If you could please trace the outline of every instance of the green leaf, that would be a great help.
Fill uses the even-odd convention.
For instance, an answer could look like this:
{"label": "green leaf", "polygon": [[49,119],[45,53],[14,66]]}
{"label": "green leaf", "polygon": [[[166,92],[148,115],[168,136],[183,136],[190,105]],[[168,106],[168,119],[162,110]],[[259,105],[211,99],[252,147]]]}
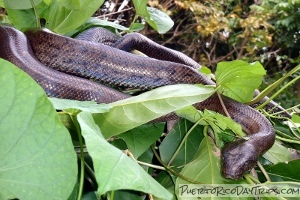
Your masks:
{"label": "green leaf", "polygon": [[20,10],[6,9],[10,20],[14,26],[15,27],[20,30],[23,31],[30,27],[36,27],[36,18],[32,9],[22,10]]}
{"label": "green leaf", "polygon": [[92,158],[96,177],[98,185],[98,197],[103,194],[109,191],[116,190],[124,190],[124,189],[141,191],[146,193],[150,193],[158,197],[165,199],[170,199],[171,194],[166,190],[159,184],[149,175],[139,165],[126,155],[120,150],[110,144],[105,140],[101,134],[99,127],[95,124],[93,119],[90,113],[86,112],[82,112],[77,115],[79,124],[80,124],[83,138],[84,137],[89,154]]}
{"label": "green leaf", "polygon": [[92,0],[57,0],[58,2],[66,8],[69,9],[82,9],[82,6],[90,2]]}
{"label": "green leaf", "polygon": [[215,71],[216,82],[219,92],[231,98],[241,102],[246,102],[250,101],[253,97],[254,90],[262,83],[262,76],[266,74],[266,72],[260,63],[256,62],[249,64],[245,62],[240,60],[228,62],[222,62],[218,63],[216,73]]}
{"label": "green leaf", "polygon": [[147,0],[133,0],[133,2],[136,12],[136,14],[143,17],[144,16],[149,16],[149,14],[147,10]]}
{"label": "green leaf", "polygon": [[[90,191],[86,193],[83,193],[82,198],[82,200],[98,200],[97,196],[96,196],[95,192],[91,191]],[[70,198],[67,200],[72,200],[77,198],[75,197],[74,198]]]}
{"label": "green leaf", "polygon": [[200,72],[205,74],[206,75],[211,75],[212,74],[211,69],[207,68],[209,67],[201,66],[201,68],[199,68],[199,70]]}
{"label": "green leaf", "polygon": [[215,142],[219,148],[223,147],[225,141],[226,142],[231,141],[235,139],[235,135],[241,136],[241,137],[246,135],[243,133],[241,125],[235,122],[234,120],[216,112],[208,110],[200,111],[195,108],[191,106],[181,109],[176,111],[176,114],[181,117],[189,120],[195,123],[197,123],[201,125],[209,125],[213,130],[215,134]]}
{"label": "green leaf", "polygon": [[[4,0],[4,2],[5,8],[10,9],[17,9],[21,10],[28,9],[33,7],[30,0]],[[42,0],[33,0],[33,2],[35,6],[39,4]]]}
{"label": "green leaf", "polygon": [[137,31],[138,32],[144,29],[145,27],[145,25],[141,23],[132,23],[130,27],[130,31]]}
{"label": "green leaf", "polygon": [[151,17],[150,13],[148,12],[147,5],[147,1],[145,0],[133,0],[133,3],[136,10],[136,15],[141,16],[151,27],[157,31],[158,31],[158,27],[157,27],[155,22]]}
{"label": "green leaf", "polygon": [[52,102],[52,103],[55,109],[59,110],[72,111],[71,113],[73,112],[86,111],[92,113],[101,113],[108,112],[111,107],[109,104],[99,104],[93,101],[81,101],[65,99],[51,98],[48,99]]}
{"label": "green leaf", "polygon": [[130,151],[134,156],[136,158],[138,157],[148,149],[150,145],[152,145],[158,139],[159,139],[163,132],[164,127],[165,123],[162,123],[158,124],[147,124],[128,131],[117,136],[122,139],[126,142],[126,143]]}
{"label": "green leaf", "polygon": [[292,118],[291,120],[295,123],[300,123],[300,116],[296,115],[298,114],[294,114],[293,113]]}
{"label": "green leaf", "polygon": [[[112,103],[110,104],[112,107],[108,113],[94,114],[93,116],[96,122],[101,128],[103,135],[107,138],[121,133],[141,125],[174,111],[192,104],[203,101],[210,96],[214,91],[214,86],[199,86],[184,84],[179,84],[177,85],[172,85],[161,87],[134,97]],[[122,120],[119,118],[122,117]]]}
{"label": "green leaf", "polygon": [[161,34],[167,32],[174,24],[174,23],[168,15],[159,10],[155,8],[149,7],[147,7],[147,1],[145,0],[133,0],[134,6],[136,10],[136,15],[140,16],[146,20],[149,25]]}
{"label": "green leaf", "polygon": [[44,3],[48,5],[50,5],[51,4],[53,0],[43,0]]}
{"label": "green leaf", "polygon": [[102,20],[98,18],[92,17],[91,17],[82,25],[83,29],[87,29],[96,25],[99,26],[113,27],[113,28],[125,31],[129,30],[128,28],[121,25],[117,24],[116,23],[105,20]]}
{"label": "green leaf", "polygon": [[134,191],[118,190],[119,191],[114,191],[114,199],[117,200],[145,200],[145,196],[140,194],[139,192]]}
{"label": "green leaf", "polygon": [[[197,122],[202,125],[210,125],[212,128],[216,127],[213,125],[217,125],[216,129],[213,130],[218,132],[218,133],[223,130],[229,129],[236,133],[238,135],[239,135],[243,136],[244,134],[240,125],[233,120],[223,115],[213,111],[209,110],[205,110],[202,112],[193,107],[190,106],[176,111],[176,114],[181,117],[185,118],[195,123]],[[199,122],[197,121],[202,120]]]}
{"label": "green leaf", "polygon": [[47,8],[46,12],[44,9],[43,11],[38,13],[40,17],[46,19],[46,27],[51,30],[55,32],[60,34],[64,34],[72,31],[81,25],[88,19],[92,16],[95,11],[103,4],[104,0],[92,0],[88,1],[80,1],[80,6],[77,5],[78,8],[74,9],[70,8],[67,8],[63,5],[56,1],[54,1],[47,7],[44,2],[43,8],[48,7]]}
{"label": "green leaf", "polygon": [[[46,27],[51,30],[57,33],[61,34],[65,34],[74,30],[86,22],[101,5],[103,4],[104,0],[86,0],[82,1],[76,0],[55,0],[51,2],[47,1],[35,0],[35,5],[38,12],[38,16],[46,20]],[[25,1],[24,5],[17,1],[7,1],[8,6],[5,4],[7,7],[9,16],[15,27],[21,30],[24,30],[31,27],[36,27],[36,17],[32,8],[30,1]],[[148,1],[140,1],[136,1],[137,14],[145,18],[146,21],[152,26],[160,33],[164,33],[170,29],[173,25],[173,21],[164,13],[156,9],[152,8],[147,9],[146,5]],[[92,23],[99,25],[106,26],[114,27],[123,30],[128,30],[128,28],[123,27],[114,23],[103,20],[92,20]],[[23,9],[21,10],[13,10],[15,9]]]}
{"label": "green leaf", "polygon": [[150,16],[150,18],[145,18],[146,20],[149,24],[152,27],[157,31],[159,32],[157,33],[163,34],[170,30],[173,27],[174,23],[170,17],[165,13],[155,8],[151,7],[147,7],[148,12]]}
{"label": "green leaf", "polygon": [[[182,119],[177,123],[176,124],[174,128],[164,139],[159,147],[159,150],[161,158],[163,162],[168,163],[173,155],[177,149],[183,138],[193,125],[194,124],[186,120]],[[203,138],[203,127],[201,126],[196,126],[192,131],[185,142],[185,143],[180,150],[176,156],[171,164],[172,166],[177,167],[181,167],[191,161],[199,147],[200,143]]]}
{"label": "green leaf", "polygon": [[[181,174],[184,176],[189,177],[194,180],[203,183],[222,183],[227,180],[225,179],[221,176],[221,170],[219,156],[220,158],[220,151],[213,145],[213,141],[208,137],[205,137],[202,141],[193,161],[188,164],[182,169]],[[181,179],[177,179],[176,181],[176,185],[185,183],[185,181]]]}
{"label": "green leaf", "polygon": [[274,164],[276,164],[280,162],[287,162],[292,160],[292,156],[290,151],[279,143],[278,141],[275,141],[274,145],[263,155],[264,158],[268,160]]}
{"label": "green leaf", "polygon": [[171,193],[173,194],[172,200],[176,200],[177,199],[175,194],[174,193],[175,189],[175,185],[170,175],[171,174],[169,174],[165,171],[161,171],[156,178],[157,181],[163,186]]}
{"label": "green leaf", "polygon": [[77,180],[77,159],[69,133],[59,120],[55,110],[42,89],[35,81],[22,71],[7,61],[0,59],[0,82],[1,86],[0,93],[0,155],[1,159],[0,166],[0,199],[9,199],[13,198],[24,199],[67,199],[71,193]]}
{"label": "green leaf", "polygon": [[275,165],[266,166],[264,167],[265,169],[269,174],[277,176],[282,178],[283,180],[288,181],[295,181],[300,182],[300,176],[299,172],[300,164],[300,160],[295,160],[293,161],[286,162],[280,163],[278,163]]}

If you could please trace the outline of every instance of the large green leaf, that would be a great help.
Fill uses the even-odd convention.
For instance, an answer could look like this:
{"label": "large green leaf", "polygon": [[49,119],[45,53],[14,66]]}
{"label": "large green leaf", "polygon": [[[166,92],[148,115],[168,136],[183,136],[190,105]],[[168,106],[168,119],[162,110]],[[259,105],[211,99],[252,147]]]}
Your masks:
{"label": "large green leaf", "polygon": [[[22,10],[32,8],[33,6],[31,2],[31,0],[4,0],[4,2],[5,8],[12,9],[18,9]],[[43,0],[33,0],[33,4],[36,5],[37,5]]]}
{"label": "large green leaf", "polygon": [[77,160],[69,133],[59,120],[56,112],[41,87],[26,74],[8,62],[0,59],[0,82],[1,86],[0,93],[0,159],[0,199],[16,198],[23,199],[67,199],[71,193],[77,180]]}
{"label": "large green leaf", "polygon": [[174,23],[170,17],[165,13],[155,8],[151,7],[147,7],[147,10],[150,16],[150,18],[147,17],[145,18],[147,22],[148,22],[150,26],[154,28],[158,33],[163,34],[170,30],[173,27]]}
{"label": "large green leaf", "polygon": [[93,115],[96,122],[101,128],[103,135],[107,138],[121,133],[141,125],[174,111],[179,109],[204,100],[210,96],[214,91],[214,86],[199,86],[184,84],[180,84],[176,85],[172,85],[161,87],[134,97],[112,103],[110,104],[112,107],[108,113],[95,114]]}
{"label": "large green leaf", "polygon": [[[95,11],[101,6],[104,0],[91,0],[81,1],[77,4],[70,4],[70,1],[64,0],[56,1],[58,0],[54,0],[47,4],[43,1],[38,4],[35,4],[37,12],[39,18],[46,20],[46,27],[51,30],[57,33],[64,34],[68,32],[72,31],[84,23],[88,19],[92,16]],[[36,17],[33,9],[28,9],[16,10],[8,9],[9,16],[15,27],[21,30],[24,30],[30,27],[36,27]]]}
{"label": "large green leaf", "polygon": [[96,177],[98,184],[98,192],[97,190],[99,196],[109,191],[114,190],[128,189],[133,190],[141,191],[146,193],[150,193],[154,195],[163,199],[170,199],[171,194],[155,181],[152,177],[148,175],[146,171],[130,158],[126,155],[120,150],[110,144],[105,140],[101,134],[99,127],[95,124],[93,119],[90,113],[86,112],[82,112],[78,114],[78,121],[80,125],[83,137],[84,137],[89,154],[92,158]]}
{"label": "large green leaf", "polygon": [[215,73],[216,81],[218,88],[219,92],[231,98],[241,102],[246,102],[250,101],[253,97],[253,93],[256,88],[261,84],[262,80],[262,76],[266,74],[266,72],[262,66],[259,62],[252,63],[250,64],[240,60],[228,62],[222,62],[218,63],[216,72]]}

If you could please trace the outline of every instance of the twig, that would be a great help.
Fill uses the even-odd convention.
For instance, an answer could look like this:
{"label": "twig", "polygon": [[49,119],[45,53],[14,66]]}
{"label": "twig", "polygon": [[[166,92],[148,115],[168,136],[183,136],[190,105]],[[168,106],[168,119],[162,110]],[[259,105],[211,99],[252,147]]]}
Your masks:
{"label": "twig", "polygon": [[258,160],[257,165],[261,171],[264,175],[266,179],[266,180],[271,182],[271,180],[268,174],[267,173],[264,168]]}
{"label": "twig", "polygon": [[166,170],[170,172],[174,175],[182,179],[195,184],[204,184],[198,181],[193,180],[178,173],[174,170],[165,164],[161,159],[155,149],[153,145],[151,147],[153,152],[155,156],[158,161],[159,162],[164,166]]}
{"label": "twig", "polygon": [[227,110],[227,109],[220,94],[218,93],[220,92],[216,92],[219,99],[224,112],[225,112],[225,115],[230,118],[231,118],[231,117],[228,111]]}
{"label": "twig", "polygon": [[99,18],[105,17],[109,16],[121,13],[126,11],[134,9],[131,7],[129,8],[127,8],[123,10],[114,12],[111,13],[98,16],[96,17]]}
{"label": "twig", "polygon": [[149,167],[156,169],[163,170],[165,170],[165,168],[160,166],[155,165],[140,161],[137,160],[129,150],[125,150],[125,153],[130,157],[136,162],[139,164]]}

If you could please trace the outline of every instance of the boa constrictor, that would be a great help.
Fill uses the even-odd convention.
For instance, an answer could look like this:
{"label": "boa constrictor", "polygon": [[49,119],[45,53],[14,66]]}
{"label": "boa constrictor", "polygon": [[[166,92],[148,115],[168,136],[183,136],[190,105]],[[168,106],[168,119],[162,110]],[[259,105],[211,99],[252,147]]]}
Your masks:
{"label": "boa constrictor", "polygon": [[[137,33],[132,33],[119,38],[107,30],[99,29],[92,29],[74,39],[58,35],[44,29],[40,30],[30,30],[26,32],[26,36],[21,32],[11,27],[0,26],[0,57],[13,63],[28,74],[40,84],[48,95],[60,98],[82,100],[91,100],[101,103],[108,103],[130,97],[130,96],[98,83],[88,80],[93,79],[102,83],[146,90],[166,85],[183,83],[192,84],[200,83],[210,85],[216,84],[196,69],[200,66],[190,58],[179,52],[164,47]],[[239,139],[226,145],[222,150],[221,158],[223,175],[228,178],[239,179],[248,170],[255,166],[259,156],[265,152],[273,145],[275,138],[273,126],[264,116],[252,108],[228,98],[222,97],[231,117],[242,126],[243,130],[248,134],[249,140]],[[213,96],[204,101],[194,105],[198,110],[208,109],[225,114],[217,96]],[[145,57],[128,53],[131,49],[137,49],[150,57]],[[108,41],[109,45],[101,44],[83,40],[86,38],[95,41]]]}

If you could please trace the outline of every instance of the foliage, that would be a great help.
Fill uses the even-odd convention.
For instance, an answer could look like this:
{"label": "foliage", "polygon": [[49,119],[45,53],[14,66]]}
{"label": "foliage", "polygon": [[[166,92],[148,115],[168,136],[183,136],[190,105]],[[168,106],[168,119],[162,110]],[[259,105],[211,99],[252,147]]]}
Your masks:
{"label": "foliage", "polygon": [[[275,144],[261,159],[262,164],[267,165],[265,174],[263,168],[257,169],[259,175],[257,179],[246,174],[243,179],[235,181],[223,178],[220,171],[220,149],[225,142],[235,139],[234,133],[240,134],[240,127],[230,119],[210,111],[199,112],[189,105],[206,99],[216,91],[222,92],[227,89],[227,95],[239,100],[248,101],[253,91],[261,81],[265,71],[258,62],[251,64],[241,61],[219,63],[216,73],[217,86],[179,85],[161,87],[134,97],[106,105],[99,105],[92,102],[82,102],[49,98],[53,106],[37,84],[23,72],[5,61],[1,60],[0,79],[2,85],[0,125],[2,153],[0,169],[0,199],[14,198],[25,199],[68,199],[82,198],[97,199],[116,199],[120,196],[124,199],[143,199],[147,198],[164,199],[178,199],[178,184],[188,181],[195,183],[245,183],[249,184],[260,183],[266,187],[273,183],[283,183],[291,181],[299,187],[299,179],[294,170],[299,164],[299,160],[292,161],[292,154],[286,147],[299,149],[299,134],[296,126],[274,120],[279,139]],[[25,5],[21,10],[19,1],[0,1],[0,5],[6,8],[8,16],[4,16],[4,21],[10,22],[20,29],[37,26],[40,22],[53,31],[63,34],[71,35],[91,26],[106,26],[127,31],[139,30],[144,27],[143,23],[137,23],[140,16],[158,32],[166,32],[172,25],[169,18],[156,9],[146,7],[146,1],[134,1],[136,12],[133,22],[129,28],[96,18],[89,18],[103,2],[89,0],[83,1],[59,0],[61,1],[34,1],[35,6]],[[231,6],[235,1],[209,1],[205,3],[197,2],[181,6],[208,17],[202,25],[199,21],[197,30],[206,38],[213,33],[213,40],[221,36],[215,33],[227,27],[229,31],[234,29],[231,24],[230,13],[240,13],[242,8],[236,8],[210,17],[220,9]],[[249,17],[239,21],[241,32],[227,42],[238,44],[247,37],[250,46],[258,42],[254,36],[259,34],[259,23],[263,24],[263,30],[272,31],[272,26],[255,16],[271,17],[259,7],[249,7]],[[160,141],[164,126],[163,122],[152,124],[147,123],[173,111],[185,118],[176,123],[171,132]],[[77,166],[72,144],[78,150],[79,173],[77,182]],[[270,38],[262,34],[262,45],[267,44]],[[6,180],[17,180],[20,185],[15,186],[13,181],[7,184]],[[245,87],[250,88],[245,94],[239,90]],[[290,123],[300,122],[295,116]],[[216,24],[205,27],[206,21]],[[215,8],[209,8],[208,3],[216,5]],[[251,76],[255,81],[247,81]],[[251,56],[251,51],[244,48]],[[232,73],[233,68],[239,68]],[[126,150],[127,155],[120,150]],[[245,51],[242,47],[238,51]],[[217,133],[212,136],[211,131]],[[284,141],[286,146],[281,146]],[[56,115],[54,108],[58,110]]]}
{"label": "foliage", "polygon": [[[300,13],[299,10],[300,4],[300,0],[286,0],[242,1],[229,0],[215,1],[210,0],[206,1],[175,1],[161,0],[151,4],[168,11],[175,21],[175,26],[170,33],[171,34],[160,37],[148,31],[148,36],[152,37],[156,41],[161,40],[162,44],[182,50],[186,54],[198,61],[203,65],[214,69],[219,61],[227,61],[239,59],[249,62],[260,61],[267,71],[268,77],[265,78],[262,88],[266,87],[271,82],[275,81],[292,68],[299,64],[300,41],[299,36],[300,25],[298,21]],[[277,96],[275,100],[280,101],[285,108],[300,103],[299,88],[298,84],[287,89]]]}
{"label": "foliage", "polygon": [[[198,53],[188,52],[192,55],[197,55],[195,59],[201,61],[202,65],[215,67],[218,62],[226,60],[242,59],[249,62],[257,61],[261,61],[268,70],[271,66],[274,70],[274,60],[276,67],[284,68],[291,65],[299,55],[299,24],[297,20],[299,17],[299,1],[282,1],[278,0],[256,1],[236,1],[232,0],[214,1],[210,0],[208,1],[175,1],[176,7],[168,6],[169,12],[173,11],[174,19],[177,15],[181,15],[178,19],[174,40],[179,35],[181,30],[193,30],[200,34],[188,35],[180,41],[187,46],[197,45],[198,49],[195,47],[190,49]],[[193,18],[193,22],[187,23],[180,20],[189,20],[184,18]],[[167,1],[161,1],[160,6],[166,7]],[[178,12],[178,9],[184,9],[186,12]],[[172,39],[167,42],[171,43]]]}
{"label": "foliage", "polygon": [[0,82],[2,86],[0,91],[1,95],[1,108],[0,123],[1,141],[0,150],[1,154],[0,175],[0,195],[1,199],[15,198],[28,199],[67,199],[75,186],[77,179],[77,166],[76,157],[70,135],[64,125],[60,122],[54,109],[44,92],[29,76],[7,61],[0,60]]}

